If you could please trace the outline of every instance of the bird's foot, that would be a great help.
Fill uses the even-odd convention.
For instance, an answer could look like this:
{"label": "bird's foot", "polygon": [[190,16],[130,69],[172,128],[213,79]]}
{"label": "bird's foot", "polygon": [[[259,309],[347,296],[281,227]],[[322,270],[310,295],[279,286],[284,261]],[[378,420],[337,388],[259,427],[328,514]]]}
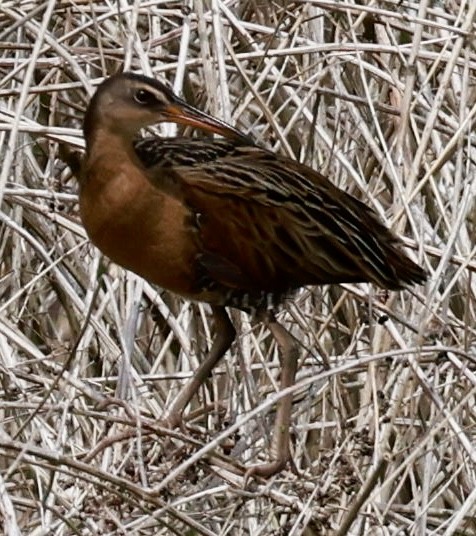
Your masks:
{"label": "bird's foot", "polygon": [[186,429],[182,414],[181,412],[172,412],[174,411],[168,413],[157,423],[161,426],[170,430],[179,429],[182,433],[186,433]]}
{"label": "bird's foot", "polygon": [[270,462],[256,465],[249,467],[246,472],[244,478],[245,487],[249,478],[256,477],[266,479],[279,473],[288,467],[296,476],[301,475],[289,453],[284,453],[278,456],[275,460]]}
{"label": "bird's foot", "polygon": [[268,478],[282,471],[286,466],[287,460],[276,460],[272,462],[256,465],[248,468],[245,474],[245,485],[251,477],[255,477]]}

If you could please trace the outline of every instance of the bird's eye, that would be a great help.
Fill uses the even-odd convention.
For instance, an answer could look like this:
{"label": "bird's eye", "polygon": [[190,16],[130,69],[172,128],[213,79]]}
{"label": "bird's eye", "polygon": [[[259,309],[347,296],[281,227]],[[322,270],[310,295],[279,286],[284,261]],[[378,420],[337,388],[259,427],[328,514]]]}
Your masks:
{"label": "bird's eye", "polygon": [[149,105],[157,103],[157,101],[156,96],[152,93],[148,91],[143,89],[138,89],[134,94],[134,99],[138,104],[145,105]]}

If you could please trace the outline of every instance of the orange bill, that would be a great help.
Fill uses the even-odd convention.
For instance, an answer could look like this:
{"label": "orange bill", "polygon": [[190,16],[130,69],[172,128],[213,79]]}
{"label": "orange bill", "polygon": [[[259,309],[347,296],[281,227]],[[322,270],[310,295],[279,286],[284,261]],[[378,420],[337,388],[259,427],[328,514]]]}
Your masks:
{"label": "orange bill", "polygon": [[167,106],[165,110],[162,110],[162,114],[168,118],[172,122],[198,128],[206,131],[215,133],[227,138],[236,140],[248,145],[255,145],[252,139],[232,126],[191,106],[180,99],[176,99],[176,102]]}

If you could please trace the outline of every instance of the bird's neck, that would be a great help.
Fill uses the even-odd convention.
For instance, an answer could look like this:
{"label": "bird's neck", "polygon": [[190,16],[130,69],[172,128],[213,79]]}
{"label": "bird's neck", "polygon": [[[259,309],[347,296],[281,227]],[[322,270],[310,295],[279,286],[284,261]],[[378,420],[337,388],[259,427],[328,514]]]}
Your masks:
{"label": "bird's neck", "polygon": [[136,133],[133,127],[130,132],[123,128],[123,124],[119,130],[117,123],[110,118],[104,117],[96,102],[97,92],[93,97],[85,115],[83,123],[83,132],[86,145],[86,153],[88,157],[98,152],[102,154],[109,149],[120,148],[123,150],[128,150],[133,151],[133,141]]}
{"label": "bird's neck", "polygon": [[86,140],[86,153],[82,163],[80,183],[80,188],[84,190],[88,182],[93,181],[96,186],[111,184],[114,176],[123,174],[124,177],[128,178],[128,172],[123,171],[132,169],[139,170],[143,169],[143,165],[135,153],[133,145],[133,139],[105,128],[95,127]]}
{"label": "bird's neck", "polygon": [[91,163],[94,162],[108,160],[111,162],[120,162],[128,159],[133,161],[135,165],[141,164],[134,151],[133,144],[133,136],[127,136],[122,133],[115,132],[108,128],[95,127],[94,130],[90,131],[86,137],[85,133],[86,145],[86,157]]}

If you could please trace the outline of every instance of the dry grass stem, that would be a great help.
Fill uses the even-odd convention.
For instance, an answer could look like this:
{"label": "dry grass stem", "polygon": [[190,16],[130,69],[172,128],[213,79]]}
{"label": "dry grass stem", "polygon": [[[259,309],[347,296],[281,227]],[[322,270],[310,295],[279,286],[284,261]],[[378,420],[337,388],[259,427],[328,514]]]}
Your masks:
{"label": "dry grass stem", "polygon": [[[0,524],[7,535],[172,535],[476,535],[476,241],[476,139],[473,128],[476,114],[476,1],[197,0],[175,1],[4,0],[0,5],[0,263]],[[404,239],[413,257],[431,274],[426,286],[390,294],[363,284],[303,289],[279,312],[279,318],[301,343],[301,360],[297,383],[293,388],[293,459],[299,475],[288,470],[266,481],[243,482],[247,466],[269,460],[271,424],[279,393],[279,353],[268,331],[242,313],[231,314],[240,336],[186,413],[187,429],[171,431],[157,425],[168,403],[197,366],[214,337],[207,306],[185,302],[110,263],[89,242],[78,219],[77,185],[63,159],[65,150],[82,151],[81,120],[91,94],[104,77],[125,68],[168,80],[190,103],[238,126],[262,145],[311,165],[374,208]],[[164,135],[182,133],[178,126],[164,125],[157,131]]]}

